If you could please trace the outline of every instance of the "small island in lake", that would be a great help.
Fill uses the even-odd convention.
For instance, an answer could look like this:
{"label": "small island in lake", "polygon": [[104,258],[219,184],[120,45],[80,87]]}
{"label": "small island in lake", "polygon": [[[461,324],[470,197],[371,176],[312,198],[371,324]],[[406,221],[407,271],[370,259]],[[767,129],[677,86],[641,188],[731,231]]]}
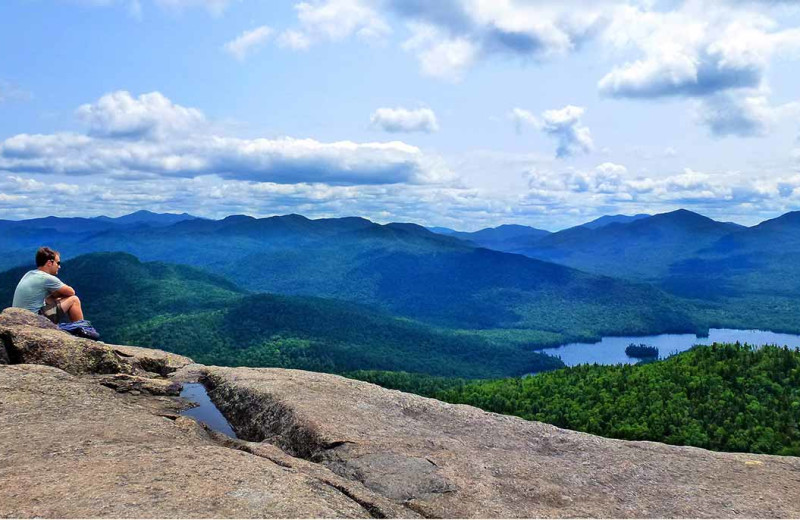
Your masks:
{"label": "small island in lake", "polygon": [[631,343],[625,350],[627,356],[640,359],[657,359],[659,356],[659,351],[657,347],[650,346],[643,344],[635,344]]}

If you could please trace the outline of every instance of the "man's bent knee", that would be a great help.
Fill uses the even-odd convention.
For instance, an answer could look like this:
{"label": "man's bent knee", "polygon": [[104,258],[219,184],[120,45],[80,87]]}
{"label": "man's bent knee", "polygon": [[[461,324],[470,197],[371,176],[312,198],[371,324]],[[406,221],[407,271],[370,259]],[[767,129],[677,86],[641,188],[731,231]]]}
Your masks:
{"label": "man's bent knee", "polygon": [[70,321],[78,321],[83,319],[83,316],[80,299],[74,295],[63,299],[58,303],[63,312],[69,316]]}
{"label": "man's bent knee", "polygon": [[58,300],[59,304],[64,311],[66,311],[73,306],[80,305],[80,299],[74,295]]}

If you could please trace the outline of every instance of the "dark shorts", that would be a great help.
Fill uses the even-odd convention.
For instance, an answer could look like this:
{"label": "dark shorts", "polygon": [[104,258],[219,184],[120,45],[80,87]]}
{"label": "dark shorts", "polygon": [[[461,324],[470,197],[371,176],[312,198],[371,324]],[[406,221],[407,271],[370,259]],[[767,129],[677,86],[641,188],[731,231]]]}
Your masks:
{"label": "dark shorts", "polygon": [[47,304],[40,308],[38,314],[45,317],[55,324],[59,323],[64,319],[65,314],[60,305],[60,303],[54,303],[52,304]]}

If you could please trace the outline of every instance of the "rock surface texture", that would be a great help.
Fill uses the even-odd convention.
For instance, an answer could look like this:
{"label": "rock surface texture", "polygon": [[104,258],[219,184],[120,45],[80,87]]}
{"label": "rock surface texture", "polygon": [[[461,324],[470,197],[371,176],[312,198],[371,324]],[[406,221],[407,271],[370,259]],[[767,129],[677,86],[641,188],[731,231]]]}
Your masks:
{"label": "rock surface texture", "polygon": [[291,454],[318,462],[340,475],[363,482],[370,490],[402,503],[425,517],[797,517],[800,513],[800,458],[725,453],[646,442],[619,441],[561,429],[549,425],[485,412],[469,406],[448,404],[327,374],[275,369],[207,368],[207,378],[212,398],[244,438],[269,441]]}
{"label": "rock surface texture", "polygon": [[[800,517],[800,458],[717,453],[699,449],[606,439],[389,390],[331,375],[290,370],[205,367],[182,357],[155,350],[115,346],[75,338],[54,329],[27,311],[6,310],[0,316],[0,362],[0,517],[409,517]],[[233,425],[240,441],[214,432],[178,412],[187,404],[174,395],[182,383],[199,380],[210,389],[210,396]]]}

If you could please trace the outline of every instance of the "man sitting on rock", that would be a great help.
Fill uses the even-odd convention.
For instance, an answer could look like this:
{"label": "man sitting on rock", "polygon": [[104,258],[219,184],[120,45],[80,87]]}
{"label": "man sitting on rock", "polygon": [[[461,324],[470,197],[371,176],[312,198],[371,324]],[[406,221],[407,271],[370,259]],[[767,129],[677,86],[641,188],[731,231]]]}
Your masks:
{"label": "man sitting on rock", "polygon": [[62,322],[66,316],[71,323],[84,319],[80,300],[76,295],[75,290],[56,277],[61,266],[60,253],[47,247],[40,247],[36,254],[36,261],[37,269],[28,271],[17,285],[14,296],[12,306],[26,309],[44,316],[56,324]]}

